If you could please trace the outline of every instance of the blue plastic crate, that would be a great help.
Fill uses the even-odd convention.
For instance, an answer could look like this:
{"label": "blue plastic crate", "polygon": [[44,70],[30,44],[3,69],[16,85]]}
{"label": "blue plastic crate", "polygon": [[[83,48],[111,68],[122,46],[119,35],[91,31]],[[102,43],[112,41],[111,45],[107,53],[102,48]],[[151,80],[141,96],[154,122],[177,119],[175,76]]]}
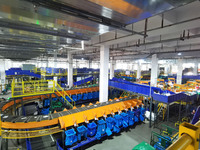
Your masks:
{"label": "blue plastic crate", "polygon": [[140,118],[140,110],[138,109],[133,109],[134,114],[135,114],[134,118],[135,122],[138,122]]}
{"label": "blue plastic crate", "polygon": [[83,100],[87,100],[88,98],[88,93],[84,93],[83,96]]}
{"label": "blue plastic crate", "polygon": [[78,101],[82,99],[82,94],[78,94],[77,97],[77,99]]}
{"label": "blue plastic crate", "polygon": [[92,92],[88,93],[88,99],[92,99],[92,93],[90,93]]}
{"label": "blue plastic crate", "polygon": [[43,107],[49,107],[50,105],[50,100],[49,99],[45,99],[43,105]]}
{"label": "blue plastic crate", "polygon": [[81,141],[81,137],[83,137],[87,138],[87,128],[83,125],[78,127],[77,126],[77,131],[78,141]]}
{"label": "blue plastic crate", "polygon": [[135,120],[134,112],[133,111],[129,111],[127,112],[129,121],[129,126],[132,126],[134,124]]}
{"label": "blue plastic crate", "polygon": [[95,92],[93,92],[91,93],[92,97],[91,99],[94,99],[95,97]]}
{"label": "blue plastic crate", "polygon": [[43,115],[48,115],[49,113],[49,108],[43,108],[40,113]]}
{"label": "blue plastic crate", "polygon": [[87,124],[87,129],[88,127],[87,133],[90,137],[94,136],[96,134],[97,130],[97,126],[95,122],[90,122],[92,123]]}
{"label": "blue plastic crate", "polygon": [[122,116],[122,124],[124,128],[128,127],[129,123],[129,121],[128,114],[123,112],[124,113],[119,114]]}
{"label": "blue plastic crate", "polygon": [[76,133],[74,129],[70,129],[66,131],[65,130],[66,137],[65,144],[66,146],[70,146],[76,142],[77,142],[77,138]]}
{"label": "blue plastic crate", "polygon": [[140,121],[144,121],[145,117],[145,110],[146,112],[145,108],[139,107],[141,108],[137,108],[140,110]]}
{"label": "blue plastic crate", "polygon": [[99,122],[96,124],[98,124],[97,129],[97,133],[98,131],[101,135],[105,134],[106,130],[106,122],[102,119],[97,121]]}
{"label": "blue plastic crate", "polygon": [[98,98],[98,92],[93,92],[94,97],[93,95],[94,99]]}
{"label": "blue plastic crate", "polygon": [[110,117],[107,117],[106,120],[107,128],[110,128],[108,129],[113,130],[115,123],[115,122],[114,118]]}
{"label": "blue plastic crate", "polygon": [[71,98],[75,101],[77,101],[77,95],[75,94],[76,95],[72,95]]}
{"label": "blue plastic crate", "polygon": [[53,101],[56,101],[58,99],[56,98],[52,98]]}
{"label": "blue plastic crate", "polygon": [[[71,101],[70,97],[66,96],[67,101],[70,102],[71,102]],[[72,99],[73,99],[73,98],[72,97]]]}
{"label": "blue plastic crate", "polygon": [[122,126],[122,116],[120,115],[116,115],[114,116],[115,120],[115,125],[119,127]]}

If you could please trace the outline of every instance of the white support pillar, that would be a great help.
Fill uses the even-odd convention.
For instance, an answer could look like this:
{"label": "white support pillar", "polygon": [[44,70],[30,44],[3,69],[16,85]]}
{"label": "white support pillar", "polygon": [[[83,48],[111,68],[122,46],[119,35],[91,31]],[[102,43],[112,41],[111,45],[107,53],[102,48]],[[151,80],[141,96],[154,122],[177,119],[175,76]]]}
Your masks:
{"label": "white support pillar", "polygon": [[46,58],[46,67],[47,69],[49,65],[48,60],[48,55]]}
{"label": "white support pillar", "polygon": [[99,102],[104,102],[108,101],[108,74],[109,58],[109,46],[101,45],[100,50],[100,78],[99,87],[100,95]]}
{"label": "white support pillar", "polygon": [[114,76],[115,64],[115,63],[114,59],[112,58],[110,62],[110,78],[111,80]]}
{"label": "white support pillar", "polygon": [[169,72],[169,64],[166,64],[164,67],[164,74],[168,74]]}
{"label": "white support pillar", "polygon": [[141,64],[138,60],[137,67],[137,80],[139,80],[141,76]]}
{"label": "white support pillar", "polygon": [[54,56],[54,68],[57,68],[57,51],[55,51]]}
{"label": "white support pillar", "polygon": [[6,89],[5,88],[4,84],[6,84],[5,70],[5,60],[4,59],[0,59],[0,75],[1,77],[0,84],[2,84],[2,90]]}
{"label": "white support pillar", "polygon": [[89,60],[88,63],[88,68],[92,68],[92,60]]}
{"label": "white support pillar", "polygon": [[157,54],[153,54],[152,56],[151,67],[151,84],[152,86],[156,86],[157,84],[158,70],[158,61]]}
{"label": "white support pillar", "polygon": [[172,64],[169,64],[169,70],[168,74],[172,74]]}
{"label": "white support pillar", "polygon": [[36,67],[39,68],[39,58],[37,58],[36,63]]}
{"label": "white support pillar", "polygon": [[132,64],[131,70],[134,71],[134,68],[135,64]]}
{"label": "white support pillar", "polygon": [[70,89],[73,85],[73,57],[71,52],[69,50],[68,53],[68,75],[67,73],[68,81],[68,85]]}
{"label": "white support pillar", "polygon": [[196,59],[196,62],[194,64],[193,74],[196,75],[198,75],[198,61]]}
{"label": "white support pillar", "polygon": [[182,84],[182,75],[183,67],[183,63],[182,59],[178,59],[177,64],[178,67],[176,68],[178,68],[177,77],[176,83],[178,84]]}

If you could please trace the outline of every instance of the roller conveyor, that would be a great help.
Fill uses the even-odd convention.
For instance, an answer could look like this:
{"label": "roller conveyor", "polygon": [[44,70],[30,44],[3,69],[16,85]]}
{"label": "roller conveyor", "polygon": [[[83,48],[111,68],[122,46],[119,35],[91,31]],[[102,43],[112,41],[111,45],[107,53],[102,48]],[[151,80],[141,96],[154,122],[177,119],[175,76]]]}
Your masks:
{"label": "roller conveyor", "polygon": [[40,116],[31,116],[30,120],[28,121],[32,122],[36,122]]}
{"label": "roller conveyor", "polygon": [[[82,113],[86,113],[87,118],[87,111],[92,111],[98,108],[103,107],[109,108],[108,104],[109,105],[113,105],[116,104],[116,109],[118,109],[118,107],[121,107],[122,104],[119,105],[121,106],[117,106],[119,102],[120,103],[122,102],[131,101],[129,100],[127,100],[123,99],[125,100],[116,101],[112,101],[96,104],[78,108],[77,109],[73,109],[66,111],[56,113],[47,115],[31,116],[19,116],[17,117],[5,115],[2,116],[2,120],[4,120],[4,122],[2,122],[2,126],[3,128],[16,129],[25,129],[38,128],[53,125],[59,124],[60,123],[58,119],[61,118],[68,116],[76,115],[80,113],[83,115]],[[138,103],[137,100],[131,100],[132,101],[136,103]],[[141,102],[139,102],[139,105],[141,105]],[[90,113],[93,115],[95,114]],[[101,110],[104,111],[104,109]]]}
{"label": "roller conveyor", "polygon": [[[84,119],[86,116],[88,120],[95,119],[95,115],[93,114],[97,113],[97,117],[100,117],[107,114],[111,114],[110,110],[111,108],[113,112],[117,112],[124,109],[132,107],[141,105],[143,103],[139,100],[130,98],[129,100],[125,99],[118,101],[112,101],[96,104],[78,108],[67,111],[63,111],[58,113],[46,115],[32,116],[23,116],[15,117],[15,123],[9,122],[2,122],[2,126],[4,129],[9,128],[9,130],[2,130],[2,137],[8,139],[17,139],[30,138],[48,135],[64,131],[62,129],[73,125],[73,121],[71,120],[77,119],[77,123],[80,123],[85,121]],[[46,129],[37,130],[36,128],[42,128],[46,126],[50,126],[53,125],[58,125],[58,126]],[[17,129],[22,129],[22,131],[14,131]],[[24,131],[25,129],[29,129],[29,131]],[[62,121],[62,120],[64,120],[64,125]]]}
{"label": "roller conveyor", "polygon": [[[43,136],[56,133],[61,132],[66,128],[77,124],[97,118],[113,113],[124,110],[128,108],[141,105],[142,103],[140,100],[134,99],[136,97],[129,97],[129,99],[125,98],[120,100],[115,100],[101,103],[91,104],[77,108],[66,110],[52,114],[45,115],[31,116],[14,116],[6,114],[5,112],[10,111],[10,107],[12,111],[14,105],[16,108],[21,107],[22,104],[28,103],[33,101],[42,99],[50,97],[50,95],[39,95],[35,96],[27,97],[17,99],[6,102],[2,102],[0,105],[1,111],[5,114],[2,114],[2,138],[13,139],[29,138]],[[96,88],[88,88],[86,89],[79,89],[75,90],[67,91],[70,96],[77,93],[82,93],[90,91],[95,91],[99,90]],[[48,129],[42,129],[45,127],[51,127]],[[53,126],[58,126],[55,128],[51,128]],[[30,131],[23,131],[27,129]],[[36,130],[40,128],[42,130]],[[18,129],[20,131],[14,131]],[[52,94],[52,98],[53,96],[55,94]]]}
{"label": "roller conveyor", "polygon": [[[16,118],[16,116],[8,115],[6,113],[9,108],[16,104],[16,106],[19,105],[21,106],[21,102],[23,98],[23,104],[29,103],[30,102],[38,100],[37,101],[41,98],[43,98],[41,99],[47,98],[48,93],[47,95],[42,95],[32,96],[20,98],[14,99],[16,100],[11,99],[8,101],[3,101],[0,103],[0,107],[2,114],[1,121],[4,122],[13,122],[13,123],[17,121],[18,122],[22,122],[24,121],[19,118]],[[92,87],[90,88],[78,89],[66,91],[69,95],[77,94],[82,93],[89,91],[97,91],[98,89],[98,87]],[[45,120],[45,118],[35,118],[35,116],[31,116],[29,121],[31,122],[31,121],[35,122],[33,121],[38,121]],[[57,115],[52,114],[52,119],[60,117],[61,115],[55,114]],[[56,97],[53,94],[52,93],[52,98]]]}

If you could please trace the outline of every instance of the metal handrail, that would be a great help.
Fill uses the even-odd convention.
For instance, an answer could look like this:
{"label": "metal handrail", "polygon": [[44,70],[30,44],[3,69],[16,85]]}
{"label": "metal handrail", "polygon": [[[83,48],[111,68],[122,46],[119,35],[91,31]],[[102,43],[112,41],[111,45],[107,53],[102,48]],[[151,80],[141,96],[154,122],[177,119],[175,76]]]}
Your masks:
{"label": "metal handrail", "polygon": [[68,95],[66,91],[64,91],[64,89],[57,83],[55,84],[61,89],[64,94],[65,95],[69,97],[72,102],[72,105],[75,106],[75,101]]}
{"label": "metal handrail", "polygon": [[73,108],[73,106],[65,97],[56,87],[55,89],[66,102]]}

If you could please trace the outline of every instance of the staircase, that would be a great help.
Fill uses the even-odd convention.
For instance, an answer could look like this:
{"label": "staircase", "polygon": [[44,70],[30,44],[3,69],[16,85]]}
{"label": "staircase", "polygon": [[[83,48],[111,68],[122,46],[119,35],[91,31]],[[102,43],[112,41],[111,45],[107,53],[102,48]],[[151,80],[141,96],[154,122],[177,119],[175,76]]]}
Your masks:
{"label": "staircase", "polygon": [[[162,114],[162,118],[164,121],[165,117],[165,116],[167,108],[163,103],[159,103],[158,106],[158,108],[157,113],[158,111],[157,116],[161,116]],[[161,114],[161,112],[162,112],[162,113]]]}
{"label": "staircase", "polygon": [[[69,105],[72,109],[75,105],[75,102],[67,93],[58,83],[55,83],[56,86],[54,86],[54,90],[58,93],[58,96],[60,96],[65,100],[63,101],[67,104],[65,105]],[[66,99],[66,95],[70,100],[72,102],[70,102]]]}

